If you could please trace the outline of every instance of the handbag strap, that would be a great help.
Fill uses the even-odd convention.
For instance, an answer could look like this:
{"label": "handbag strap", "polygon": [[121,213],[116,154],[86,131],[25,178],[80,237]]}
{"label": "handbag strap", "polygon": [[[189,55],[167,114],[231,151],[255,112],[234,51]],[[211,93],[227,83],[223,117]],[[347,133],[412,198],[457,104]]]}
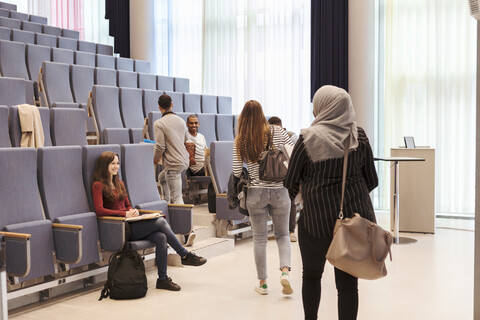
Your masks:
{"label": "handbag strap", "polygon": [[268,137],[267,142],[266,151],[269,151],[270,149],[274,150],[273,140],[274,128],[272,125],[270,125]]}
{"label": "handbag strap", "polygon": [[340,206],[339,219],[343,219],[344,218],[343,211],[344,194],[346,182],[347,167],[348,161],[348,155],[349,151],[350,141],[349,137],[348,137],[344,145],[344,154],[343,169],[342,186],[341,201]]}

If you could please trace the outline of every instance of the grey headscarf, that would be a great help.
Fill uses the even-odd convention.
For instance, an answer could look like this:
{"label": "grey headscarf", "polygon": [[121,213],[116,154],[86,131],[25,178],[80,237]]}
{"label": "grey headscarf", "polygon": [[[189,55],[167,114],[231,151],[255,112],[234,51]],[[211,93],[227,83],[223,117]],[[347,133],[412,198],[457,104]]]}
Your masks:
{"label": "grey headscarf", "polygon": [[344,157],[344,145],[346,138],[350,139],[350,150],[358,148],[358,137],[357,126],[355,120],[355,114],[350,95],[343,89],[330,85],[326,85],[317,90],[313,99],[313,111],[315,119],[309,128],[302,130],[307,153],[312,161],[316,162],[336,158]]}

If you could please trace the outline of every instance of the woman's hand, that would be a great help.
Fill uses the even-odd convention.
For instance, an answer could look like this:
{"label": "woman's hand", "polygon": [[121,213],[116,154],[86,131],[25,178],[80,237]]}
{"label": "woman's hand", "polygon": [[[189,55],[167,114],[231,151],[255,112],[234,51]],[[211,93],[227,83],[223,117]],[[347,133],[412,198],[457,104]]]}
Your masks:
{"label": "woman's hand", "polygon": [[139,211],[136,209],[132,209],[127,211],[126,210],[126,214],[125,217],[127,218],[134,217],[139,215]]}

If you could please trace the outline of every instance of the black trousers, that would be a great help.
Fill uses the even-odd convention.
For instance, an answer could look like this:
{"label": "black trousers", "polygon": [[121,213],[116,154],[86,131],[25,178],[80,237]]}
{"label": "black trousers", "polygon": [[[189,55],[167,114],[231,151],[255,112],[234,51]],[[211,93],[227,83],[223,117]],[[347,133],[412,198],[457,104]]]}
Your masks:
{"label": "black trousers", "polygon": [[[305,320],[316,320],[321,297],[321,280],[326,260],[326,253],[333,238],[317,238],[310,235],[305,229],[302,222],[298,222],[298,238],[301,254],[303,267],[302,297],[305,316]],[[338,320],[356,319],[358,308],[358,279],[336,268],[335,269],[335,279],[338,296]]]}

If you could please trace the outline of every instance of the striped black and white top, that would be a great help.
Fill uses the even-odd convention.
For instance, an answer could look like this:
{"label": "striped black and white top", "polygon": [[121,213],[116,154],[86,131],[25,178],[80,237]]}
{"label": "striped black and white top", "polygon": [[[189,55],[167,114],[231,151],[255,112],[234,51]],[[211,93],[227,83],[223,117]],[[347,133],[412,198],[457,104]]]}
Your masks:
{"label": "striped black and white top", "polygon": [[[283,188],[283,183],[281,182],[264,181],[259,179],[259,167],[258,163],[248,162],[247,165],[250,181],[250,187],[273,188]],[[271,126],[271,133],[273,130],[273,145],[278,148],[282,145],[293,145],[293,144],[290,138],[283,128],[275,126]],[[234,141],[233,146],[233,172],[236,177],[240,177],[243,165],[243,162],[237,154],[236,144]]]}
{"label": "striped black and white top", "polygon": [[[317,238],[325,238],[332,237],[335,224],[340,208],[343,167],[343,157],[314,162],[308,156],[304,142],[302,135],[297,142],[292,153],[287,174],[283,184],[289,190],[290,198],[294,199],[298,192],[301,184],[303,201],[303,209],[298,223],[302,223],[308,233]],[[378,179],[374,164],[373,154],[367,137],[363,129],[358,127],[358,139],[359,145],[356,151],[349,151],[343,212],[345,217],[351,217],[354,213],[358,213],[363,217],[371,221],[376,221],[372,203],[369,194],[378,184]]]}

